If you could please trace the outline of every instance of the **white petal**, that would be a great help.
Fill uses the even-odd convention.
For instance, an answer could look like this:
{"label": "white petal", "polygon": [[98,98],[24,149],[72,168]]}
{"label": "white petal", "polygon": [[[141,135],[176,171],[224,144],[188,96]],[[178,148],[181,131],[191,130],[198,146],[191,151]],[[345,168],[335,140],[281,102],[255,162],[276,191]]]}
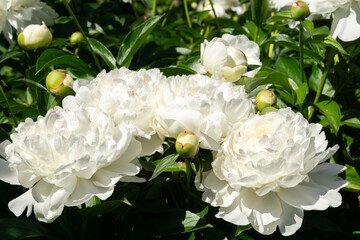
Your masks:
{"label": "white petal", "polygon": [[16,171],[13,170],[9,168],[8,163],[8,162],[2,159],[0,159],[0,180],[4,181],[5,182],[9,183],[13,185],[19,185],[19,180],[18,182]]}
{"label": "white petal", "polygon": [[23,194],[9,202],[9,204],[8,205],[10,210],[18,217],[22,214],[26,207],[27,209],[28,207],[27,213],[27,217],[29,217],[31,213],[32,209],[33,206],[36,202],[31,193],[32,189],[29,190]]}
{"label": "white petal", "polygon": [[276,230],[278,220],[279,220],[282,214],[282,208],[281,203],[278,197],[275,193],[270,193],[266,195],[261,197],[257,196],[254,190],[250,189],[244,189],[240,195],[242,198],[241,202],[241,206],[242,212],[246,212],[249,216],[249,220],[254,228],[261,233],[268,235],[272,233]]}
{"label": "white petal", "polygon": [[77,184],[73,192],[69,197],[65,204],[67,206],[76,206],[85,202],[91,198],[91,197],[96,196],[100,198],[102,200],[104,200],[111,196],[113,192],[114,188],[112,187],[107,188],[99,187],[95,186],[90,180],[80,179],[78,179]]}
{"label": "white petal", "polygon": [[153,134],[152,136],[151,134],[151,139],[142,138],[142,137],[137,138],[137,139],[141,144],[141,148],[142,150],[139,156],[148,156],[154,154],[155,152],[159,152],[161,153],[163,151],[162,144],[165,141],[157,134]]}
{"label": "white petal", "polygon": [[238,202],[240,201],[236,200],[230,206],[226,207],[221,207],[216,217],[221,218],[227,221],[236,225],[247,225],[250,223],[247,217],[244,213],[241,212],[240,207]]}
{"label": "white petal", "polygon": [[339,37],[341,40],[346,41],[351,41],[355,40],[360,37],[360,4],[357,2],[353,2],[350,8],[341,8],[337,9],[334,13],[334,17],[331,28],[331,34],[334,38]]}
{"label": "white petal", "polygon": [[279,222],[279,228],[282,235],[287,236],[294,234],[301,226],[302,225],[303,217],[304,214],[302,209],[296,208],[293,207],[283,202],[282,201],[282,205],[283,213]]}

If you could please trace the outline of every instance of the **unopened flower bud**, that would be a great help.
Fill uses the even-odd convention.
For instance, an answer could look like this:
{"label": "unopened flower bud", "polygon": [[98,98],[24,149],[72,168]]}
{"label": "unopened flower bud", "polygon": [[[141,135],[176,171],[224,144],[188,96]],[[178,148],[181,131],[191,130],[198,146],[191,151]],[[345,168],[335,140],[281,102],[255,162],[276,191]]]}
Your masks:
{"label": "unopened flower bud", "polygon": [[278,112],[278,109],[274,107],[267,107],[263,108],[260,112],[260,115],[264,115],[271,112]]}
{"label": "unopened flower bud", "polygon": [[291,16],[294,20],[298,21],[303,20],[310,15],[310,11],[308,5],[303,1],[299,0],[299,1],[294,2],[291,7]]}
{"label": "unopened flower bud", "polygon": [[277,101],[276,95],[272,91],[265,89],[266,90],[261,90],[257,95],[256,97],[255,104],[259,111],[262,111],[264,108],[274,106],[276,105]]}
{"label": "unopened flower bud", "polygon": [[73,44],[77,44],[85,40],[84,39],[84,38],[82,33],[80,32],[75,32],[71,35],[70,39],[70,43]]}
{"label": "unopened flower bud", "polygon": [[34,50],[38,48],[44,47],[48,47],[51,43],[52,39],[52,35],[48,28],[47,27],[43,21],[42,25],[34,24],[28,25],[24,30],[24,31],[19,34],[17,40],[20,47],[27,50]]}
{"label": "unopened flower bud", "polygon": [[190,5],[192,9],[197,9],[198,5],[196,2],[192,2],[191,5]]}
{"label": "unopened flower bud", "polygon": [[185,131],[180,133],[177,137],[175,145],[176,150],[179,155],[184,158],[193,158],[198,153],[199,149],[199,140],[197,136],[192,132],[188,131]]}
{"label": "unopened flower bud", "polygon": [[61,99],[69,95],[74,95],[75,93],[73,90],[73,81],[72,77],[68,74],[66,74],[66,70],[58,69],[56,69],[49,73],[46,78],[46,87],[49,92],[54,95]]}

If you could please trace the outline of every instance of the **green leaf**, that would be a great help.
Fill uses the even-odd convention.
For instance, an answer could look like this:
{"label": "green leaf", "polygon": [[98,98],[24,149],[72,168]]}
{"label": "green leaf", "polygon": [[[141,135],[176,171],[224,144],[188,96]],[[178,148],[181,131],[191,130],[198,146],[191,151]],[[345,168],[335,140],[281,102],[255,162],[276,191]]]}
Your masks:
{"label": "green leaf", "polygon": [[122,44],[119,50],[118,55],[116,60],[119,66],[122,66],[129,67],[132,60],[132,58],[145,41],[147,37],[155,27],[156,25],[162,17],[163,16],[154,16],[150,18],[145,22],[141,24],[129,32],[124,39]]}
{"label": "green leaf", "polygon": [[302,83],[301,74],[301,70],[299,66],[299,62],[292,58],[285,55],[281,55],[278,59],[275,64],[275,68],[280,71],[287,75],[290,78],[296,83],[296,87],[298,88],[300,87]]}
{"label": "green leaf", "polygon": [[256,77],[260,78],[264,78],[264,80],[258,85],[271,84],[272,84],[283,89],[287,92],[291,94],[292,90],[293,90],[290,84],[288,79],[289,77],[285,74],[281,72],[275,71],[271,69],[267,68],[262,68],[258,74],[256,74]]}
{"label": "green leaf", "polygon": [[93,75],[95,75],[92,69],[84,62],[80,59],[66,53],[62,51],[54,49],[49,49],[45,51],[44,51],[40,57],[38,59],[36,63],[36,74],[37,74],[42,70],[48,67],[53,66],[65,66],[70,67],[79,71]]}
{"label": "green leaf", "polygon": [[153,211],[157,214],[151,218],[153,219],[145,224],[142,224],[138,226],[135,226],[134,233],[134,239],[147,239],[158,236],[163,236],[176,234],[183,233],[187,233],[196,231],[208,228],[213,228],[213,226],[192,212],[181,209],[174,208],[168,209],[154,209],[154,208],[150,210]]}
{"label": "green leaf", "polygon": [[323,44],[334,49],[341,53],[341,54],[346,56],[349,55],[339,42],[336,40],[331,36],[327,36],[327,38],[326,36],[323,43],[325,43]]}
{"label": "green leaf", "polygon": [[[273,43],[276,45],[284,46],[294,50],[299,51],[299,43],[293,39],[289,36],[285,34],[275,34],[269,38],[266,42],[267,43]],[[304,48],[304,54],[311,58],[312,58],[316,61],[321,64],[323,63],[323,58],[319,55],[311,50],[307,48]]]}
{"label": "green leaf", "polygon": [[252,226],[250,223],[249,225],[241,226],[237,226],[235,234],[235,237],[239,236],[241,233],[252,228]]}
{"label": "green leaf", "polygon": [[346,170],[345,172],[346,176],[346,180],[350,183],[345,187],[353,191],[360,191],[360,177],[358,173],[355,168],[347,164],[346,165]]}
{"label": "green leaf", "polygon": [[305,21],[301,21],[301,23],[304,28],[306,33],[310,35],[311,39],[313,37],[314,31],[314,25],[312,21],[308,20],[303,20]]}
{"label": "green leaf", "polygon": [[[321,70],[316,63],[312,67],[312,73],[309,79],[309,86],[315,93],[319,89],[322,76],[323,76],[323,74]],[[335,92],[335,91],[330,81],[325,81],[324,90],[323,88],[322,94],[327,96],[331,98],[332,97],[334,96]]]}
{"label": "green leaf", "polygon": [[100,204],[101,204],[101,200],[96,196],[93,196],[92,198],[85,202],[85,205],[87,208],[90,207]]}
{"label": "green leaf", "polygon": [[360,129],[360,119],[355,117],[353,118],[352,118],[342,121],[341,125],[345,125],[353,128],[357,128]]}
{"label": "green leaf", "polygon": [[268,9],[268,5],[269,5],[268,1],[260,0],[251,0],[250,3],[251,1],[250,7],[251,5],[252,21],[259,27],[261,27],[261,24],[264,23],[267,17]]}
{"label": "green leaf", "polygon": [[43,90],[47,91],[46,87],[45,87],[39,83],[29,79],[23,78],[21,79],[16,80],[16,82],[24,82],[35,86]]}
{"label": "green leaf", "polygon": [[180,75],[189,75],[197,73],[193,70],[187,67],[187,68],[184,66],[178,66],[176,67],[170,67],[160,68],[160,70],[166,77]]}
{"label": "green leaf", "polygon": [[23,52],[17,51],[13,51],[5,53],[0,56],[0,63],[1,63],[7,60],[17,56],[23,55]]}
{"label": "green leaf", "polygon": [[299,88],[295,89],[294,88],[296,95],[296,105],[302,105],[306,97],[308,91],[308,87],[306,82],[304,82]]}
{"label": "green leaf", "polygon": [[319,110],[327,119],[330,125],[336,134],[337,134],[338,131],[340,126],[341,120],[341,113],[339,105],[334,101],[328,100],[314,104]]}
{"label": "green leaf", "polygon": [[106,46],[105,46],[100,42],[95,39],[92,38],[88,38],[91,47],[94,51],[94,52],[102,58],[111,70],[113,70],[115,67],[116,69],[116,60],[112,54],[108,49]]}
{"label": "green leaf", "polygon": [[40,223],[26,219],[16,218],[0,218],[0,239],[47,239],[51,240],[62,239],[62,237],[56,234],[49,231],[47,227]]}
{"label": "green leaf", "polygon": [[177,154],[172,154],[163,158],[160,162],[156,167],[153,173],[153,174],[149,180],[150,181],[157,177],[159,175],[166,169],[172,165],[177,159],[180,156]]}
{"label": "green leaf", "polygon": [[89,218],[98,216],[112,211],[119,207],[122,204],[126,202],[123,200],[114,200],[112,201],[107,201],[100,204],[94,205],[91,207],[82,208],[78,208],[77,211],[82,215]]}
{"label": "green leaf", "polygon": [[289,20],[293,21],[291,15],[290,11],[281,11],[283,12],[278,12],[280,13],[275,14],[269,18],[266,22],[268,23],[266,24],[270,24],[274,22],[281,22],[285,20]]}

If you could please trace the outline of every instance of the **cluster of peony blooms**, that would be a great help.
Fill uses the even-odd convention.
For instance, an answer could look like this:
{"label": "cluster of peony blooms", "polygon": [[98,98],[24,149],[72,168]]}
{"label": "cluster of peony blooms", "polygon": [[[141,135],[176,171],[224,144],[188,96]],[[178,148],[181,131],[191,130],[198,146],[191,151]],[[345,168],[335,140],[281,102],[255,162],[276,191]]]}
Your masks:
{"label": "cluster of peony blooms", "polygon": [[[51,222],[61,215],[64,206],[77,206],[96,196],[103,200],[111,196],[117,182],[143,182],[147,180],[136,176],[142,170],[137,157],[146,156],[162,150],[162,145],[167,138],[175,138],[184,131],[192,132],[179,141],[182,145],[189,136],[196,135],[199,140],[197,147],[213,151],[212,170],[204,172],[203,179],[196,175],[195,184],[203,194],[203,201],[220,208],[217,217],[237,225],[251,225],[262,234],[272,234],[278,227],[283,235],[291,235],[301,226],[304,210],[323,210],[329,207],[338,207],[341,203],[339,189],[346,185],[346,181],[334,176],[344,170],[343,166],[324,162],[337,151],[338,145],[329,149],[321,125],[310,123],[299,113],[295,113],[289,108],[261,115],[255,113],[255,106],[242,86],[232,83],[245,73],[247,64],[261,65],[258,56],[258,46],[243,36],[224,35],[221,39],[215,39],[209,43],[204,43],[202,56],[204,67],[209,72],[213,71],[212,77],[200,74],[166,77],[157,69],[133,71],[125,68],[116,69],[109,72],[104,71],[91,81],[79,79],[70,84],[76,95],[64,97],[61,107],[49,110],[45,117],[40,116],[36,121],[29,119],[19,125],[9,141],[1,142],[0,149],[0,179],[14,185],[21,185],[29,190],[10,202],[8,207],[18,217],[27,209],[27,216],[34,212],[37,219],[44,222]],[[212,56],[216,53],[224,54],[220,64],[210,63],[207,55]],[[54,77],[58,75],[70,82],[63,71],[56,71]],[[239,42],[246,42],[250,49],[239,49]],[[245,59],[237,71],[238,57]],[[232,77],[227,81],[230,72],[237,73],[236,78]]]}

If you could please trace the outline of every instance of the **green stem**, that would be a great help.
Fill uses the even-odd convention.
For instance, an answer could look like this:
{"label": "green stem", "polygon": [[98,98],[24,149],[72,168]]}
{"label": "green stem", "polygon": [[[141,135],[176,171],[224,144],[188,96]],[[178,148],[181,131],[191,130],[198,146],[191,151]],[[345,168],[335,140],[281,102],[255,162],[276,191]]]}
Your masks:
{"label": "green stem", "polygon": [[217,16],[215,10],[215,8],[214,8],[212,0],[209,0],[212,10],[214,14],[214,16],[218,30],[221,35],[221,30]]}
{"label": "green stem", "polygon": [[176,0],[172,1],[172,2],[164,19],[161,25],[162,27],[166,25],[165,24],[171,11],[172,11],[174,4]]}
{"label": "green stem", "polygon": [[300,58],[300,62],[301,78],[303,84],[305,81],[304,63],[303,48],[303,28],[302,21],[300,21],[299,30],[299,48]]}
{"label": "green stem", "polygon": [[83,35],[89,47],[91,53],[94,59],[95,63],[97,66],[99,71],[103,70],[102,69],[100,65],[100,63],[95,54],[85,33],[77,19],[74,13],[70,7],[67,1],[68,0],[64,0],[62,1],[64,5],[72,17],[75,23],[79,30]]}
{"label": "green stem", "polygon": [[[313,105],[315,105],[319,100],[323,90],[327,77],[328,74],[331,67],[332,66],[335,54],[335,50],[333,48],[330,53],[329,59],[326,65],[324,73],[323,73],[319,87],[314,100]],[[316,108],[312,107],[309,114],[308,119],[310,121],[312,119],[315,109]]]}
{"label": "green stem", "polygon": [[156,14],[156,0],[153,0],[152,12],[152,16],[155,16]]}
{"label": "green stem", "polygon": [[186,17],[189,28],[192,28],[191,20],[190,19],[188,10],[187,1],[188,0],[184,0],[184,5]]}
{"label": "green stem", "polygon": [[190,159],[188,158],[185,159],[186,167],[186,179],[187,177],[186,182],[186,204],[189,209],[190,203],[190,188],[191,172]]}
{"label": "green stem", "polygon": [[8,108],[11,116],[16,126],[18,125],[17,120],[16,121],[15,117],[14,113],[13,113],[8,100],[4,91],[3,90],[2,85],[1,87],[1,82],[0,84],[0,90],[4,98]]}

